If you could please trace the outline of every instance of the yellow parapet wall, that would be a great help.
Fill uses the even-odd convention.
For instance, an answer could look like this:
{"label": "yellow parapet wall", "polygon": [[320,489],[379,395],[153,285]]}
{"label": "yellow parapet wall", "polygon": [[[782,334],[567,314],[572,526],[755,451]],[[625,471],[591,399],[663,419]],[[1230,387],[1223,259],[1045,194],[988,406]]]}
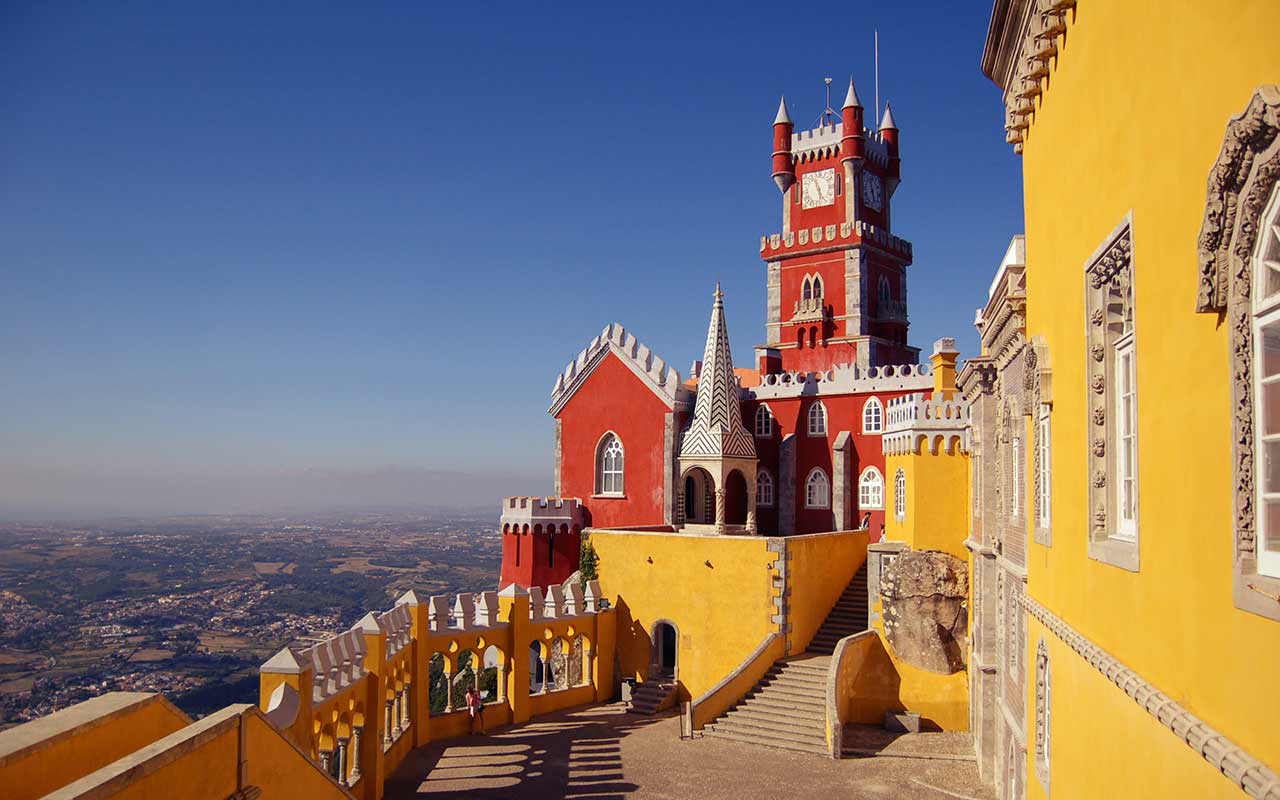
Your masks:
{"label": "yellow parapet wall", "polygon": [[833,657],[831,702],[841,724],[882,725],[887,711],[903,711],[919,713],[926,728],[953,731],[968,731],[968,691],[966,670],[946,676],[925,671],[901,662],[893,653],[879,630],[871,630],[842,641]]}
{"label": "yellow parapet wall", "polygon": [[791,644],[787,654],[796,655],[804,651],[858,570],[866,563],[868,538],[866,530],[788,537],[786,538],[787,568],[789,640]]}
{"label": "yellow parapet wall", "polygon": [[[969,456],[957,447],[947,453],[945,442],[936,453],[930,452],[930,443],[924,442],[920,451],[887,455],[885,476],[887,496],[885,539],[905,543],[915,550],[938,550],[968,560],[969,554],[964,545],[968,527]],[[897,513],[898,473],[902,472],[905,513]]]}
{"label": "yellow parapet wall", "polygon": [[159,694],[114,692],[102,695],[24,725],[0,732],[0,793],[8,800],[26,800],[40,797],[185,727],[191,720]]}

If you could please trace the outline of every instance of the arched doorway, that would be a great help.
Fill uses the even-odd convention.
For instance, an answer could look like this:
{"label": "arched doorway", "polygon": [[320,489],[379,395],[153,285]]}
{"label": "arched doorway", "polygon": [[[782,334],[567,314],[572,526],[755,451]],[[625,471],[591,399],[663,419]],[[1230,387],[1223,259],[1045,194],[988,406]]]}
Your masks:
{"label": "arched doorway", "polygon": [[678,635],[675,626],[668,621],[660,621],[654,624],[652,632],[652,642],[651,671],[656,678],[674,679],[677,673],[678,661]]}
{"label": "arched doorway", "polygon": [[692,467],[685,475],[683,482],[683,509],[685,522],[691,524],[713,524],[715,520],[715,501],[714,482],[711,476],[706,470],[699,467]]}
{"label": "arched doorway", "polygon": [[725,483],[726,506],[725,511],[725,524],[730,525],[746,525],[748,510],[748,498],[746,481],[741,472],[735,469],[728,474]]}

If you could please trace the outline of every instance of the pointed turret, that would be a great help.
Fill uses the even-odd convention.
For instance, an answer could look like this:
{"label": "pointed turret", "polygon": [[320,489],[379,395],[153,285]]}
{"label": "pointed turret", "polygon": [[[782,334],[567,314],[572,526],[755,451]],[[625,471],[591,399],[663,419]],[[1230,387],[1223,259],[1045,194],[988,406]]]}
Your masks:
{"label": "pointed turret", "polygon": [[756,455],[753,438],[741,421],[740,391],[734,371],[726,326],[722,290],[717,283],[701,371],[697,387],[693,419],[681,445],[680,456],[745,457],[753,459]]}
{"label": "pointed turret", "polygon": [[[856,162],[864,157],[863,115],[864,110],[858,97],[851,76],[846,97],[842,109],[842,136],[840,145],[841,163]],[[853,172],[846,170],[846,181],[853,181]],[[849,192],[850,198],[855,193]]]}
{"label": "pointed turret", "polygon": [[773,178],[780,190],[785,193],[795,181],[794,167],[791,156],[791,139],[794,126],[786,107],[784,95],[780,101],[779,109],[773,124],[773,147],[772,160]]}
{"label": "pointed turret", "polygon": [[900,134],[893,117],[889,104],[886,102],[885,110],[879,128],[879,136],[884,143],[889,157],[888,181],[887,188],[891,195],[900,180]]}
{"label": "pointed turret", "polygon": [[892,130],[896,131],[898,129],[894,121],[889,103],[886,102],[885,110],[879,127],[881,131]]}

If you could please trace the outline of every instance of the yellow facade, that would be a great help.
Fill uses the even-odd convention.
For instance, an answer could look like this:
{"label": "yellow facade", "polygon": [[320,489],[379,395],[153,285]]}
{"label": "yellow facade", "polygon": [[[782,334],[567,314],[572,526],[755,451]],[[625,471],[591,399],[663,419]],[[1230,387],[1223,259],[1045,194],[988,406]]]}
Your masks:
{"label": "yellow facade", "polygon": [[[969,490],[969,459],[958,441],[939,443],[936,454],[929,449],[935,445],[926,441],[917,451],[886,455],[886,480],[889,506],[886,512],[885,540],[904,543],[915,550],[938,550],[968,561],[969,553],[963,545],[967,530],[965,510],[968,506]],[[905,514],[898,515],[896,505],[896,480],[900,469],[905,480]]]}
{"label": "yellow facade", "polygon": [[[1233,505],[1229,329],[1215,314],[1195,314],[1198,272],[1196,241],[1205,211],[1207,176],[1222,146],[1227,120],[1243,111],[1258,85],[1280,80],[1280,5],[1270,0],[1238,0],[1223,6],[1183,0],[1082,3],[1065,17],[1066,29],[1022,144],[1026,233],[1026,337],[1043,339],[1052,375],[1052,544],[1028,543],[1028,596],[1265,765],[1280,768],[1279,699],[1268,683],[1280,659],[1280,622],[1242,610],[1233,603]],[[1041,637],[1049,649],[1052,679],[1050,786],[1055,796],[1234,796],[1240,792],[1198,754],[1034,619],[1029,620],[1025,662],[1031,670]],[[1136,571],[1089,557],[1090,422],[1084,266],[1112,231],[1131,214],[1137,393],[1138,555]],[[1029,796],[1047,796],[1035,773],[1030,744],[1026,771]],[[1027,709],[1035,709],[1035,680],[1028,680]],[[1028,738],[1036,723],[1028,712]]]}

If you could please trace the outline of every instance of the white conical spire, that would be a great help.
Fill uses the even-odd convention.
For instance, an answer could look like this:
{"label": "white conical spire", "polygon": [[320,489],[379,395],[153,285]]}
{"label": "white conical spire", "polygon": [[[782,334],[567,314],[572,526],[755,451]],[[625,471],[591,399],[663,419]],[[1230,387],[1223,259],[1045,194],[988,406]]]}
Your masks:
{"label": "white conical spire", "polygon": [[844,102],[842,108],[859,107],[863,107],[857,95],[852,77],[851,76],[846,97]]}
{"label": "white conical spire", "polygon": [[782,96],[778,112],[776,116],[773,124],[777,125],[781,123],[786,124],[792,124],[792,121],[788,113],[785,103],[785,96]]}
{"label": "white conical spire", "polygon": [[879,127],[880,130],[885,130],[889,129],[894,130],[898,130],[892,115],[889,103],[886,102],[885,110]]}
{"label": "white conical spire", "polygon": [[681,444],[680,456],[742,457],[755,458],[754,439],[741,422],[740,392],[733,368],[724,311],[723,294],[717,283],[701,371],[698,383],[693,418]]}

